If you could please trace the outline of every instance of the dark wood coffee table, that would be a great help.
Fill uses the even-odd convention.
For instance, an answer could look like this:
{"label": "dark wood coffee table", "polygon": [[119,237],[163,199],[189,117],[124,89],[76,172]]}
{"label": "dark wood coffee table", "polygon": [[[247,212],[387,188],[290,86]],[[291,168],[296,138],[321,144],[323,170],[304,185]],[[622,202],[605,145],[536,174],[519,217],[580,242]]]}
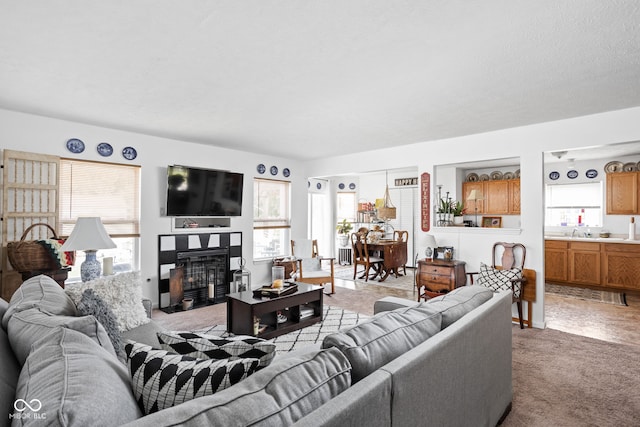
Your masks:
{"label": "dark wood coffee table", "polygon": [[[311,325],[322,320],[323,308],[323,287],[297,282],[297,291],[290,294],[273,298],[265,297],[254,297],[253,291],[249,291],[227,294],[227,326],[228,332],[239,335],[250,335],[268,339]],[[261,327],[258,333],[254,333],[254,318],[258,318]],[[286,321],[278,323],[278,312],[286,317]]]}

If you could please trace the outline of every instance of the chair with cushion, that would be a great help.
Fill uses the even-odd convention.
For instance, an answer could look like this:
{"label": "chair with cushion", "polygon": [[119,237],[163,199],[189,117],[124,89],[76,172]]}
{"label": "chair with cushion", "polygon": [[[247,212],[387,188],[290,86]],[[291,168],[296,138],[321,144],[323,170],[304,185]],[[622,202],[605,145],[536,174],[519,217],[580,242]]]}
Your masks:
{"label": "chair with cushion", "polygon": [[[364,266],[364,270],[363,275],[359,278],[365,278],[365,281],[367,281],[376,277],[382,273],[382,266],[383,260],[381,257],[373,256],[369,253],[367,242],[367,234],[363,233],[352,233],[351,237],[354,256],[354,272],[353,279],[355,280],[359,264],[360,265]],[[372,267],[376,273],[373,276],[369,277],[369,272]]]}
{"label": "chair with cushion", "polygon": [[[526,253],[526,249],[524,245],[520,243],[514,243],[498,242],[493,245],[492,262],[491,266],[481,263],[480,272],[468,272],[471,284],[474,284],[474,276],[478,274],[477,284],[483,286],[490,288],[493,292],[508,291],[512,292],[512,299],[517,305],[520,328],[524,330],[524,325],[522,311],[522,299],[526,282],[526,278],[523,277],[523,272]],[[501,265],[496,265],[496,257],[501,252]]]}
{"label": "chair with cushion", "polygon": [[[331,290],[330,295],[335,293],[334,272],[334,258],[320,257],[318,251],[317,240],[303,239],[291,240],[292,255],[296,257],[297,265],[296,281],[312,284],[319,284],[323,285],[327,283],[331,285]],[[329,271],[323,269],[323,263],[329,263]]]}

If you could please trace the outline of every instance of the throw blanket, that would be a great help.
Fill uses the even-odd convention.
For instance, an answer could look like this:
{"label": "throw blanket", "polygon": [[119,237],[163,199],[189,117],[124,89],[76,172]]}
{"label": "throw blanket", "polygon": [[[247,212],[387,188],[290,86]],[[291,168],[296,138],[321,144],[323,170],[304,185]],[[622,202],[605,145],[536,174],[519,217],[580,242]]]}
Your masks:
{"label": "throw blanket", "polygon": [[51,256],[58,268],[65,268],[74,265],[75,261],[75,252],[64,252],[60,250],[65,241],[64,239],[44,239],[35,241],[42,246]]}

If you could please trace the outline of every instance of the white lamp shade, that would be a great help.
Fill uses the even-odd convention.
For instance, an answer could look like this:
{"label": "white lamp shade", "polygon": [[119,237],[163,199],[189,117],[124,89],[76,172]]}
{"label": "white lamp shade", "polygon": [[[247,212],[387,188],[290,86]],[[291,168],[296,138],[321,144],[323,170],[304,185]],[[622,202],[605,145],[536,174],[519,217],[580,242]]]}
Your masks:
{"label": "white lamp shade", "polygon": [[425,237],[425,239],[424,246],[433,248],[437,247],[437,244],[434,236],[430,234],[426,234]]}
{"label": "white lamp shade", "polygon": [[483,196],[481,192],[475,189],[473,189],[467,198],[467,200],[483,200]]}
{"label": "white lamp shade", "polygon": [[79,217],[71,234],[61,248],[62,251],[89,250],[109,249],[117,247],[106,231],[99,217]]}

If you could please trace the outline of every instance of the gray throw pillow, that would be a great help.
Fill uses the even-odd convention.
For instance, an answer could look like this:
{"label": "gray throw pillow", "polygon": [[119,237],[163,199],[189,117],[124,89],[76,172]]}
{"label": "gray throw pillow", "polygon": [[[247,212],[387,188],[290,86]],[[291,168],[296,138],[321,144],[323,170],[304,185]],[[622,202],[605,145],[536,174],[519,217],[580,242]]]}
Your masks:
{"label": "gray throw pillow", "polygon": [[41,308],[42,310],[55,315],[70,316],[77,316],[76,307],[74,303],[66,294],[59,284],[50,277],[43,275],[39,275],[26,280],[16,291],[12,296],[7,310],[2,319],[2,326],[7,329],[10,318],[15,313],[33,308]]}
{"label": "gray throw pillow", "polygon": [[37,308],[33,308],[14,314],[11,318],[8,327],[8,336],[15,355],[20,365],[23,365],[29,354],[32,350],[32,345],[40,339],[50,334],[60,327],[71,329],[82,333],[88,337],[100,346],[105,348],[111,355],[116,356],[113,346],[103,326],[92,316],[86,316],[78,317],[51,315]]}
{"label": "gray throw pillow", "polygon": [[110,339],[116,354],[119,358],[124,359],[124,355],[122,337],[118,326],[116,317],[112,311],[102,298],[97,295],[93,289],[89,288],[83,292],[81,300],[77,305],[78,315],[85,316],[92,315],[101,323]]}
{"label": "gray throw pillow", "polygon": [[247,336],[240,336],[223,338],[217,336],[192,332],[159,332],[157,335],[162,349],[179,354],[201,359],[219,359],[234,360],[244,358],[256,358],[260,360],[259,367],[265,367],[272,361],[276,353],[276,345],[263,339]]}
{"label": "gray throw pillow", "polygon": [[31,413],[29,418],[24,417],[26,410],[20,419],[13,419],[13,426],[61,425],[82,427],[99,425],[104,426],[121,426],[142,416],[132,392],[126,367],[108,352],[82,333],[65,328],[56,328],[35,343],[21,372],[15,397],[31,403],[36,398],[42,405],[37,418]]}
{"label": "gray throw pillow", "polygon": [[141,409],[147,414],[159,411],[198,397],[210,395],[233,385],[257,371],[259,360],[254,358],[238,359],[233,361],[221,360],[203,360],[155,349],[142,343],[128,342],[125,346],[128,365],[135,397]]}
{"label": "gray throw pillow", "polygon": [[322,343],[322,348],[336,347],[344,353],[353,367],[352,378],[354,383],[360,380],[400,355],[412,349],[440,331],[442,316],[437,310],[430,310],[426,308],[418,309],[414,306],[381,313],[354,326],[326,336]]}

